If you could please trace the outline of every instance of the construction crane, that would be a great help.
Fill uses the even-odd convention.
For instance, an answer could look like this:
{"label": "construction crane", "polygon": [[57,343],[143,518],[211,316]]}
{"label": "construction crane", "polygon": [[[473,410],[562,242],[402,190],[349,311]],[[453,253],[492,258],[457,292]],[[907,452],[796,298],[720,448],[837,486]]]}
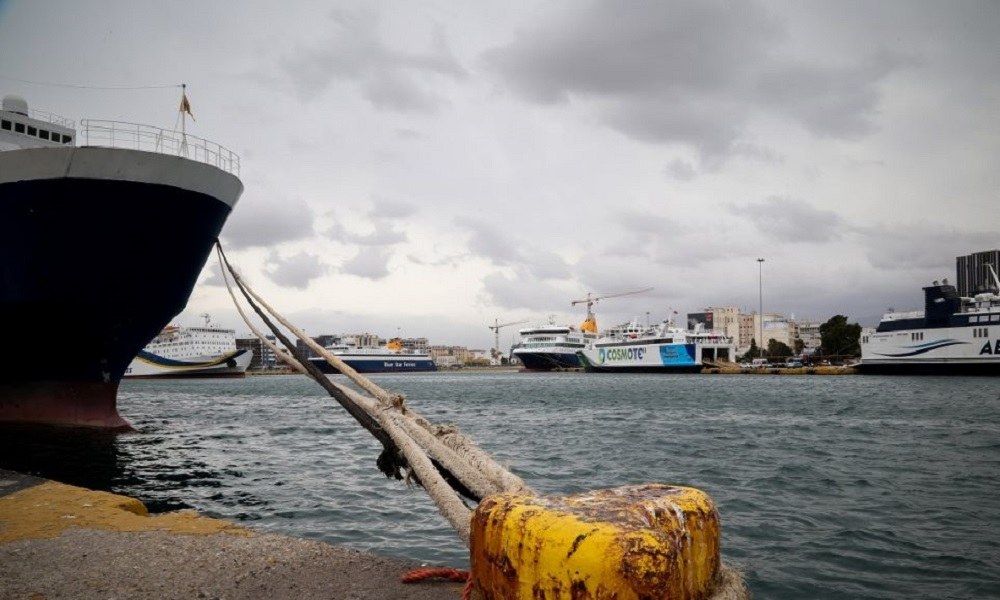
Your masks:
{"label": "construction crane", "polygon": [[637,294],[650,291],[654,288],[650,287],[644,289],[626,292],[596,296],[592,297],[590,292],[587,293],[587,297],[581,300],[571,301],[571,307],[580,304],[586,304],[587,312],[586,318],[580,327],[581,331],[597,334],[597,329],[596,318],[592,311],[592,306],[599,301],[605,299],[624,296]]}
{"label": "construction crane", "polygon": [[501,324],[498,319],[495,319],[495,324],[487,327],[495,332],[494,358],[500,355],[499,342],[499,329],[506,327],[521,324],[529,322],[527,320],[523,320],[514,322],[509,322]]}

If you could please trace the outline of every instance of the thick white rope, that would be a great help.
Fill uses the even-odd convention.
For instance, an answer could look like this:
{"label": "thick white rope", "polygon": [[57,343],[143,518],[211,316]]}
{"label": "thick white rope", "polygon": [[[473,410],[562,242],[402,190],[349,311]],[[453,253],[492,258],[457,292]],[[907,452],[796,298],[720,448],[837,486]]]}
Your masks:
{"label": "thick white rope", "polygon": [[[243,279],[230,267],[234,281],[277,320],[311,348],[375,398],[371,398],[333,382],[329,382],[349,398],[353,403],[375,420],[395,444],[439,510],[464,542],[468,544],[471,511],[447,482],[430,460],[435,460],[473,494],[480,497],[507,490],[505,486],[518,490],[527,490],[523,482],[492,461],[485,453],[464,436],[456,436],[453,428],[437,427],[404,405],[404,396],[387,392],[359,374],[288,321],[249,287]],[[225,278],[228,290],[242,317],[253,332],[279,356],[286,356],[270,340],[252,325],[237,300],[228,279]],[[220,250],[219,257],[223,265],[224,277],[227,264]],[[302,366],[295,363],[297,370],[304,371]],[[459,438],[463,443],[454,443]]]}
{"label": "thick white rope", "polygon": [[279,349],[277,345],[273,342],[264,334],[254,326],[237,300],[236,296],[232,288],[221,252],[217,246],[217,252],[223,277],[229,294],[237,310],[244,322],[257,338],[269,348],[279,360],[281,360],[287,364],[292,368],[303,374],[307,373],[306,369],[291,356]]}

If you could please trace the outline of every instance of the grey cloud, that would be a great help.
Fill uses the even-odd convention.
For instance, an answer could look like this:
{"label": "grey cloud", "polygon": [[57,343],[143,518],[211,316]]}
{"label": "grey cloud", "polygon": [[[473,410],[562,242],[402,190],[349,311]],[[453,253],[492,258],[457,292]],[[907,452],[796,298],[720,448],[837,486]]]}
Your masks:
{"label": "grey cloud", "polygon": [[620,226],[622,230],[606,237],[610,242],[600,251],[604,256],[622,259],[650,259],[654,250],[664,244],[668,244],[679,234],[683,232],[683,227],[672,220],[657,214],[628,211],[613,217],[612,221]]}
{"label": "grey cloud", "polygon": [[377,108],[401,112],[432,113],[448,101],[422,88],[410,77],[406,73],[385,72],[375,74],[362,84],[363,96]]}
{"label": "grey cloud", "polygon": [[830,67],[800,64],[789,64],[767,73],[762,73],[757,83],[761,104],[773,110],[796,118],[804,127],[817,134],[838,137],[855,137],[868,133],[874,129],[875,108],[879,98],[878,84],[897,68],[913,63],[906,58],[883,51],[860,64]]}
{"label": "grey cloud", "polygon": [[357,255],[345,263],[342,267],[343,272],[367,279],[378,280],[385,277],[390,273],[387,266],[391,253],[385,249],[373,246],[368,246],[360,248]]}
{"label": "grey cloud", "polygon": [[412,205],[405,202],[381,199],[376,199],[368,215],[372,231],[368,233],[357,233],[344,227],[336,218],[335,214],[331,213],[334,222],[323,234],[329,238],[344,243],[351,243],[366,246],[389,246],[407,241],[408,237],[405,232],[398,229],[396,222],[416,213],[416,208]]}
{"label": "grey cloud", "polygon": [[866,247],[866,255],[871,265],[878,269],[893,271],[904,270],[916,270],[925,272],[927,280],[954,276],[955,265],[954,257],[1000,246],[1000,234],[990,231],[958,231],[929,224],[910,224],[905,227],[891,227],[882,225],[857,229],[862,242]]}
{"label": "grey cloud", "polygon": [[624,4],[605,0],[590,4],[590,9],[576,10],[582,4],[569,4],[571,10],[557,14],[547,23],[530,31],[521,31],[514,43],[485,52],[483,61],[502,75],[511,86],[527,98],[543,103],[564,102],[576,94],[610,97],[639,95],[669,100],[683,90],[710,90],[718,88],[738,75],[743,65],[765,57],[769,39],[779,34],[777,26],[753,3],[683,2],[653,0]]}
{"label": "grey cloud", "polygon": [[508,309],[522,309],[547,313],[559,308],[570,309],[569,300],[565,292],[534,276],[528,271],[518,270],[514,276],[510,276],[499,273],[492,273],[484,277],[482,281],[485,295],[489,304]]}
{"label": "grey cloud", "polygon": [[772,196],[762,201],[741,206],[730,206],[729,210],[734,214],[745,217],[755,224],[757,228],[774,242],[826,243],[841,237],[846,229],[846,225],[842,218],[834,212],[815,208],[802,201],[787,197]]}
{"label": "grey cloud", "polygon": [[489,259],[498,264],[507,264],[518,261],[520,257],[516,244],[497,231],[495,227],[489,224],[464,217],[455,218],[455,224],[471,232],[468,243],[470,250],[475,254]]}
{"label": "grey cloud", "polygon": [[628,233],[635,234],[642,234],[648,236],[658,236],[670,231],[678,229],[678,225],[670,219],[659,215],[632,211],[628,211],[616,216],[615,220],[625,228]]}
{"label": "grey cloud", "polygon": [[530,272],[536,277],[543,279],[565,279],[571,277],[572,273],[571,267],[562,257],[548,250],[539,250],[531,253],[531,259],[527,266]]}
{"label": "grey cloud", "polygon": [[411,216],[417,212],[416,206],[405,202],[385,199],[375,199],[371,213],[372,217],[391,219],[401,219]]}
{"label": "grey cloud", "polygon": [[679,159],[674,159],[665,167],[664,172],[671,178],[682,181],[689,181],[695,178],[697,174],[696,168],[689,162]]}
{"label": "grey cloud", "polygon": [[785,157],[775,150],[770,148],[745,141],[736,141],[730,148],[731,153],[734,155],[752,159],[760,162],[774,164],[780,164],[785,161]]}
{"label": "grey cloud", "polygon": [[203,273],[207,273],[208,275],[204,280],[199,282],[199,285],[212,286],[225,286],[225,281],[222,276],[222,271],[219,265],[215,261],[213,264],[214,254],[213,257],[209,259],[209,265],[204,269]]}
{"label": "grey cloud", "polygon": [[[371,11],[337,11],[330,16],[335,28],[331,37],[318,45],[284,58],[281,66],[289,75],[300,96],[306,99],[317,97],[335,80],[353,81],[359,84],[365,98],[378,108],[399,111],[433,112],[444,103],[443,99],[431,91],[437,77],[460,79],[468,76],[451,52],[441,26],[435,26],[432,46],[424,53],[409,53],[391,49],[381,38],[378,30],[379,18]],[[419,75],[420,83],[414,78]]]}
{"label": "grey cloud", "polygon": [[[547,23],[519,33],[513,43],[484,52],[483,62],[501,77],[510,88],[530,101],[549,104],[586,99],[607,125],[634,139],[654,143],[682,143],[694,147],[713,169],[731,155],[749,150],[738,146],[748,130],[750,117],[758,111],[792,119],[808,130],[822,135],[853,136],[872,130],[878,97],[877,85],[904,62],[885,51],[859,64],[829,67],[789,63],[780,56],[787,38],[783,25],[757,2],[646,1],[626,3],[601,0],[584,9],[574,2]],[[690,177],[693,173],[679,164],[670,172]]]}
{"label": "grey cloud", "polygon": [[266,261],[265,271],[272,281],[282,286],[288,286],[301,289],[307,288],[311,280],[325,275],[329,271],[317,256],[302,252],[284,259],[277,252],[272,251]]}
{"label": "grey cloud", "polygon": [[396,229],[394,226],[389,223],[380,220],[373,223],[374,231],[368,234],[363,235],[346,232],[341,229],[340,240],[365,246],[388,246],[406,241],[407,237],[405,233]]}
{"label": "grey cloud", "polygon": [[306,203],[299,199],[288,199],[278,202],[255,197],[243,199],[229,218],[220,236],[234,249],[254,247],[266,247],[285,242],[307,238],[313,236],[313,213]]}
{"label": "grey cloud", "polygon": [[563,279],[572,276],[572,268],[563,258],[550,250],[525,246],[518,241],[511,239],[500,232],[495,226],[464,217],[455,218],[455,224],[471,232],[467,246],[473,254],[490,260],[495,264],[503,266],[514,266],[530,273],[533,277],[555,279]]}

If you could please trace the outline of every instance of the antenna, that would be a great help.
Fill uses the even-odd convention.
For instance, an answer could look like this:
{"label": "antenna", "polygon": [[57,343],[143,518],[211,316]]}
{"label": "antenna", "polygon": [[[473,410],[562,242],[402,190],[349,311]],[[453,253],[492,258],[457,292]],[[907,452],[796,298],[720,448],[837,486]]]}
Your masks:
{"label": "antenna", "polygon": [[1000,294],[1000,277],[998,277],[997,271],[993,267],[992,263],[985,263],[984,265],[988,270],[993,279],[993,283],[996,289],[998,294]]}

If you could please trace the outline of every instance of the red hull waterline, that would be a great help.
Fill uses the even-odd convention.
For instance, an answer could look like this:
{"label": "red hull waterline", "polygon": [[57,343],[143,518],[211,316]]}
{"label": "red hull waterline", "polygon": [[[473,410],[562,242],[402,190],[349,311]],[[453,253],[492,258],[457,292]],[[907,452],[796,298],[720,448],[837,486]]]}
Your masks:
{"label": "red hull waterline", "polygon": [[36,382],[5,382],[0,385],[0,423],[28,423],[75,427],[87,427],[121,431],[134,431],[133,427],[118,414],[116,402],[118,383],[76,382]]}

